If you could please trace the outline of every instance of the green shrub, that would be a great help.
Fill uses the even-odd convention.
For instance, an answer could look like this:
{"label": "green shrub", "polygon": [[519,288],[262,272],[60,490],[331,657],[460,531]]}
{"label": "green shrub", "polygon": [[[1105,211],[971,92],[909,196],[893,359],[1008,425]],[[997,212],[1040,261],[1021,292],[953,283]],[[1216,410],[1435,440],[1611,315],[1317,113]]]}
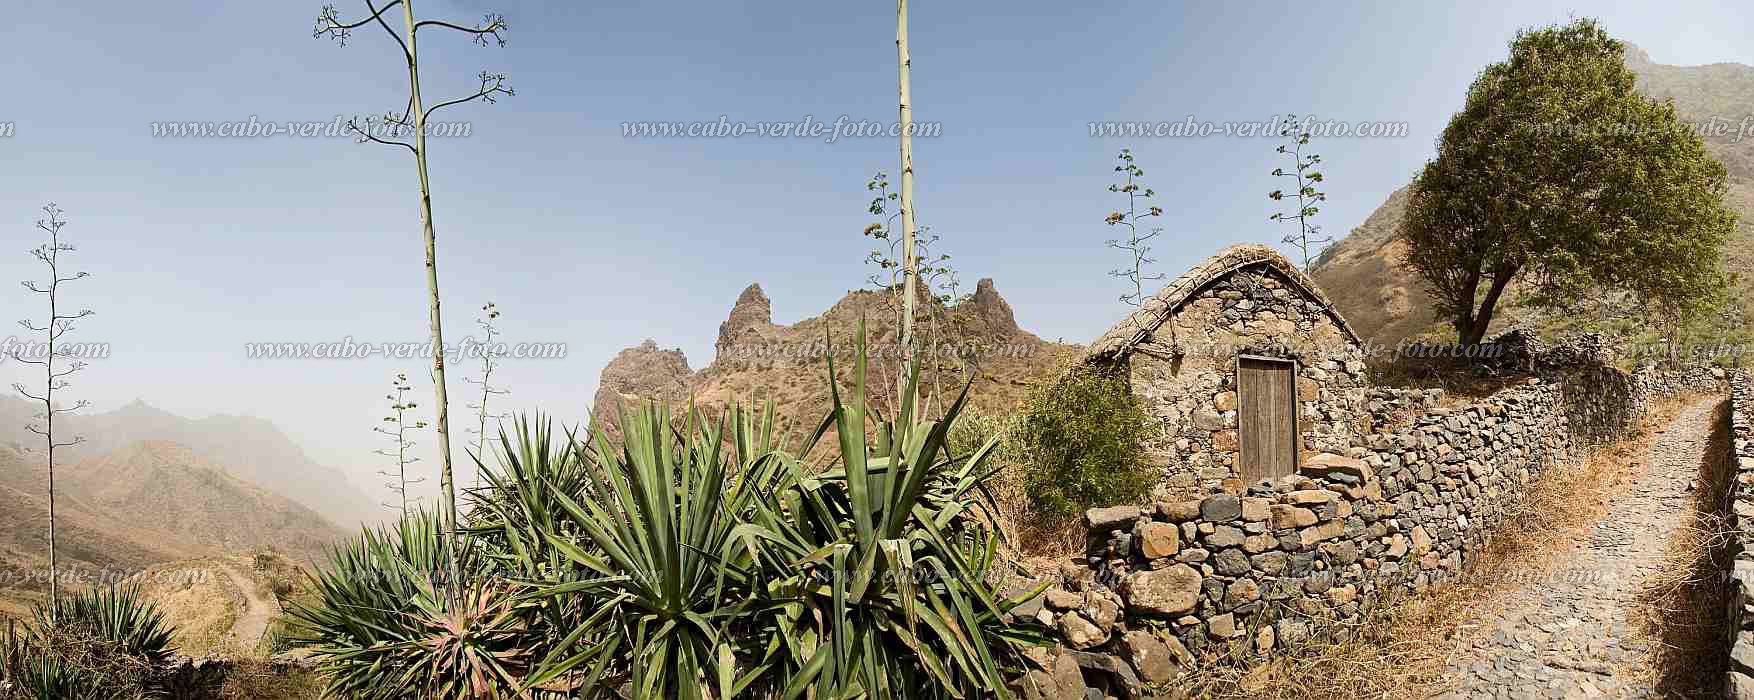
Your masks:
{"label": "green shrub", "polygon": [[1022,466],[1022,487],[1034,514],[1055,525],[1071,519],[1087,508],[1138,502],[1147,496],[1157,477],[1146,460],[1143,442],[1150,420],[1121,378],[1081,364],[1068,369],[1030,394],[1011,431]]}

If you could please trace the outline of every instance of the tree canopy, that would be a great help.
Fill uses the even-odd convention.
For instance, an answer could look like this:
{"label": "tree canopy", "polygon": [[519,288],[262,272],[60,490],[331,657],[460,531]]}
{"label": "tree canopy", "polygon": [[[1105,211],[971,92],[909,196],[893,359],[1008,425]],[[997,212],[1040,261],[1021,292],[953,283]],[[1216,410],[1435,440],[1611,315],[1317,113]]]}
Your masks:
{"label": "tree canopy", "polygon": [[1592,20],[1582,19],[1563,25],[1522,31],[1511,41],[1509,60],[1486,67],[1470,87],[1464,106],[1443,131],[1438,154],[1415,179],[1408,212],[1398,234],[1407,245],[1407,261],[1424,282],[1442,316],[1449,318],[1463,344],[1482,339],[1507,286],[1515,279],[1530,302],[1558,309],[1602,288],[1624,290],[1670,314],[1686,316],[1711,308],[1723,290],[1721,251],[1735,224],[1735,214],[1724,205],[1726,169],[1709,155],[1694,129],[1679,119],[1671,102],[1647,99],[1635,90],[1635,76],[1623,63],[1624,46]]}

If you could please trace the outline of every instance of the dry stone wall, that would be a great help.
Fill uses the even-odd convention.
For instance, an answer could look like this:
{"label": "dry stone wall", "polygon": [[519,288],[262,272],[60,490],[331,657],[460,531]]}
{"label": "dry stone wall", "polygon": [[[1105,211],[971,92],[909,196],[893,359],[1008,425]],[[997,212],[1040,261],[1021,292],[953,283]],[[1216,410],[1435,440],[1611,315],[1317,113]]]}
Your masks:
{"label": "dry stone wall", "polygon": [[1726,613],[1730,622],[1725,647],[1730,660],[1725,689],[1730,698],[1754,699],[1754,377],[1746,371],[1739,371],[1731,379],[1729,422],[1731,448],[1723,467],[1735,476],[1729,488],[1731,502],[1727,510],[1737,538],[1731,545],[1733,556],[1729,577],[1729,598],[1726,602]]}
{"label": "dry stone wall", "polygon": [[[1524,486],[1555,464],[1581,458],[1589,447],[1628,430],[1652,397],[1721,386],[1720,372],[1626,374],[1595,360],[1562,367],[1551,365],[1538,377],[1461,408],[1439,408],[1440,392],[1363,389],[1358,405],[1371,427],[1342,448],[1307,458],[1297,474],[1200,498],[1092,509],[1086,513],[1087,555],[1061,564],[1047,594],[1016,614],[1031,617],[1057,631],[1061,645],[1037,658],[1042,667],[1017,680],[1015,689],[1023,698],[1150,697],[1169,688],[1185,666],[1206,651],[1225,649],[1256,655],[1342,629],[1374,604],[1463,574]],[[1749,480],[1754,480],[1754,462],[1744,461]],[[1754,585],[1754,559],[1744,569]]]}
{"label": "dry stone wall", "polygon": [[1187,496],[1220,491],[1225,480],[1236,478],[1238,454],[1236,364],[1238,354],[1295,360],[1299,363],[1295,389],[1305,450],[1343,450],[1360,430],[1365,381],[1363,351],[1324,304],[1301,293],[1298,286],[1271,265],[1261,264],[1223,276],[1190,297],[1182,307],[1147,339],[1132,348],[1126,361],[1130,387],[1155,423],[1144,447],[1162,474],[1158,496]]}

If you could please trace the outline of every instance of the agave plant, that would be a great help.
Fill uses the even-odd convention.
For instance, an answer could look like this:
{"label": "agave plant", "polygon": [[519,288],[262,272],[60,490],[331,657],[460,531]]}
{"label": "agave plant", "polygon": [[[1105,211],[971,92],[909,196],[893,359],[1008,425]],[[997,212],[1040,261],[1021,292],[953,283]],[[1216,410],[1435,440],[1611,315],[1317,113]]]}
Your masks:
{"label": "agave plant", "polygon": [[[427,574],[442,566],[438,522],[425,514],[338,550],[313,586],[322,602],[294,608],[292,616],[329,678],[332,695],[371,698],[421,696],[611,697],[674,700],[750,698],[938,698],[998,696],[1020,645],[1043,641],[1039,630],[1007,623],[1008,612],[1025,598],[1003,599],[993,591],[997,538],[982,514],[992,441],[965,455],[950,455],[944,443],[966,400],[966,389],[938,422],[915,417],[917,374],[906,382],[896,420],[868,420],[862,328],[851,388],[836,387],[830,412],[796,454],[777,438],[774,408],[734,407],[715,422],[691,406],[678,417],[652,403],[622,411],[619,443],[598,427],[587,442],[539,417],[501,431],[496,468],[481,466],[487,486],[472,494],[464,568],[473,573],[462,604],[449,608]],[[833,464],[808,466],[805,458],[832,432]]]}
{"label": "agave plant", "polygon": [[25,631],[9,632],[0,643],[0,681],[1,697],[17,697],[44,700],[107,700],[146,697],[157,691],[157,669],[169,655],[174,630],[154,604],[144,599],[134,585],[97,588],[33,609],[34,624]]}
{"label": "agave plant", "polygon": [[578,494],[554,493],[564,517],[545,538],[553,549],[590,574],[586,579],[551,584],[540,593],[547,598],[588,594],[609,614],[599,635],[605,655],[620,660],[607,682],[628,684],[635,698],[738,698],[764,676],[762,668],[742,669],[738,661],[754,653],[749,637],[733,633],[762,605],[759,586],[766,578],[751,557],[723,556],[746,516],[759,510],[779,471],[780,462],[772,448],[773,412],[754,418],[741,409],[731,412],[731,434],[725,434],[725,420],[713,425],[691,406],[680,428],[673,427],[669,409],[649,403],[622,414],[623,442],[614,446],[603,429],[596,429],[594,450],[575,442],[576,460],[588,465],[589,485]]}
{"label": "agave plant", "polygon": [[740,541],[780,577],[768,582],[769,589],[783,591],[787,601],[777,609],[768,663],[785,679],[781,694],[787,698],[915,698],[1003,696],[1004,671],[1020,645],[1045,643],[1040,630],[1007,622],[1007,613],[1041,591],[1006,600],[995,594],[997,537],[977,510],[992,503],[984,485],[994,472],[984,464],[998,442],[994,438],[968,456],[952,456],[945,447],[950,430],[967,401],[967,385],[938,422],[919,419],[915,404],[919,382],[917,366],[903,388],[895,420],[874,419],[876,434],[867,434],[866,366],[863,328],[859,331],[851,387],[844,397],[829,362],[833,407],[818,434],[833,426],[839,465],[812,475],[795,460],[782,461],[790,470],[780,497],[763,502],[764,508],[740,534]]}
{"label": "agave plant", "polygon": [[445,594],[443,528],[436,515],[416,510],[392,528],[363,531],[360,537],[331,551],[329,564],[311,579],[314,602],[295,602],[289,609],[288,639],[308,650],[317,661],[332,695],[355,698],[456,697],[488,698],[537,696],[525,683],[529,667],[545,659],[532,641],[543,635],[531,626],[535,616],[518,588],[473,547],[462,547],[459,556],[464,575],[455,603]]}
{"label": "agave plant", "polygon": [[36,608],[35,613],[38,628],[78,634],[113,645],[115,652],[156,665],[170,657],[174,630],[156,605],[144,599],[139,588],[131,584],[91,589],[73,597],[59,600],[52,608]]}

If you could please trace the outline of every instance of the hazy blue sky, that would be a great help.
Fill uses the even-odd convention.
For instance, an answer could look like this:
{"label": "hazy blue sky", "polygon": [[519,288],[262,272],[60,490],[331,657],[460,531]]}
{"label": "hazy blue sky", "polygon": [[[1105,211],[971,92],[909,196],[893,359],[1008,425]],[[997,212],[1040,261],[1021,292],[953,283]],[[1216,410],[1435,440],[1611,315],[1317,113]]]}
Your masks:
{"label": "hazy blue sky", "polygon": [[[404,369],[427,391],[421,362],[245,359],[246,341],[418,341],[427,333],[414,177],[406,154],[341,138],[154,139],[154,120],[328,120],[400,107],[406,78],[382,32],[361,30],[345,49],[309,34],[322,1],[125,3],[82,0],[13,0],[0,36],[0,73],[9,77],[0,115],[16,132],[0,144],[0,280],[38,274],[29,256],[37,207],[52,199],[67,210],[79,265],[95,276],[68,288],[68,302],[96,309],[78,337],[113,343],[113,355],[78,377],[77,392],[105,410],[137,397],[180,414],[245,413],[272,419],[324,460],[363,476],[372,470],[373,427],[390,375]],[[762,282],[782,323],[815,313],[864,280],[866,177],[898,162],[893,139],[624,139],[621,121],[894,119],[893,5],[880,2],[571,3],[422,0],[420,14],[472,21],[490,9],[508,16],[510,46],[486,49],[440,35],[423,44],[428,101],[470,89],[481,68],[510,73],[517,96],[448,113],[474,123],[469,138],[434,141],[432,168],[449,336],[464,335],[483,300],[497,301],[509,340],[570,343],[568,358],[507,364],[513,408],[540,407],[572,420],[584,416],[601,366],[618,350],[646,338],[685,349],[695,368],[710,361],[715,330],[743,286]],[[1121,315],[1102,216],[1117,204],[1105,188],[1115,150],[1133,147],[1165,207],[1160,269],[1172,275],[1229,242],[1278,240],[1267,219],[1273,142],[1259,138],[1089,138],[1090,120],[1260,120],[1289,110],[1330,119],[1408,121],[1409,137],[1323,140],[1331,202],[1320,218],[1336,234],[1356,225],[1433,153],[1433,141],[1479,68],[1500,58],[1517,28],[1591,15],[1662,63],[1754,62],[1754,6],[1743,0],[1704,2],[1052,3],[917,0],[912,9],[915,119],[942,123],[942,136],[915,140],[919,219],[943,236],[967,282],[992,276],[1028,330],[1084,343]],[[10,284],[0,287],[1,316],[39,314],[35,298]]]}

